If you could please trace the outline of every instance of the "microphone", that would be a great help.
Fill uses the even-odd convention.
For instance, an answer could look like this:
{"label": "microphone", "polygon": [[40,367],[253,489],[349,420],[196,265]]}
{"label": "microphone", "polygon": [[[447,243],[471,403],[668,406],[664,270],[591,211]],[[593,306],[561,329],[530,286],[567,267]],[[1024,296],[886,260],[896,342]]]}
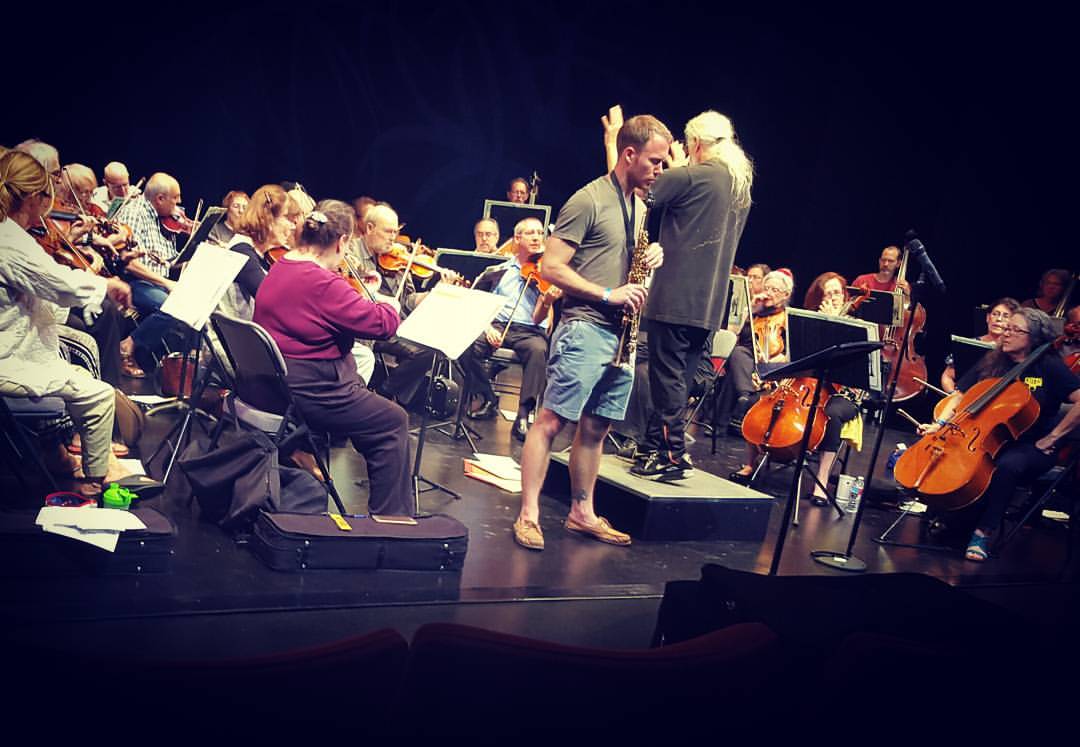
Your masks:
{"label": "microphone", "polygon": [[915,258],[933,287],[940,294],[946,294],[945,284],[928,254],[926,248],[918,238],[913,228],[904,235],[907,241],[905,245],[911,256]]}

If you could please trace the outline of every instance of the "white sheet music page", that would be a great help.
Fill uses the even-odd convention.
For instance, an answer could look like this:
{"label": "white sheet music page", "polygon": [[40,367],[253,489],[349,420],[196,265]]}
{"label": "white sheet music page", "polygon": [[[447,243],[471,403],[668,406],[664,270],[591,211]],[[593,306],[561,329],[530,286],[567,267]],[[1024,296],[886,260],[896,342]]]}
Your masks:
{"label": "white sheet music page", "polygon": [[176,288],[172,290],[161,307],[161,311],[172,316],[197,330],[202,330],[224,294],[247,261],[247,257],[242,254],[205,242],[200,244],[178,280]]}
{"label": "white sheet music page", "polygon": [[508,300],[504,297],[491,293],[473,290],[460,286],[439,282],[401,324],[396,332],[398,336],[437,350],[452,359],[457,359],[484,331]]}

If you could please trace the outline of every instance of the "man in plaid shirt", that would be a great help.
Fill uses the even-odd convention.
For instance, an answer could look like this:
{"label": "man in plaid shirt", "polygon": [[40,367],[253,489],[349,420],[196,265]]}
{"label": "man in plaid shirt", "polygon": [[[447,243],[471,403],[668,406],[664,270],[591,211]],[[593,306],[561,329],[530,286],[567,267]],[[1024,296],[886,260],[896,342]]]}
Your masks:
{"label": "man in plaid shirt", "polygon": [[116,219],[130,227],[143,255],[129,262],[126,269],[132,289],[133,302],[140,313],[146,315],[158,309],[176,284],[168,276],[171,261],[177,256],[176,236],[165,231],[161,225],[161,219],[172,215],[181,199],[180,185],[176,179],[166,173],[155,173],[149,180],[142,196],[132,199],[119,210]]}

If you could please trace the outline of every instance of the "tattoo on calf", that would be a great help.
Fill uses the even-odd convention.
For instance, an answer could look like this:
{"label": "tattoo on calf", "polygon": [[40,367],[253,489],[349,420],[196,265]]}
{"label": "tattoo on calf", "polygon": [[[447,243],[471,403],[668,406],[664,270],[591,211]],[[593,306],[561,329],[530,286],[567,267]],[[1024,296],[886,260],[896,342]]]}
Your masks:
{"label": "tattoo on calf", "polygon": [[585,500],[588,496],[587,491],[583,489],[577,489],[572,492],[572,500],[575,502],[581,502]]}

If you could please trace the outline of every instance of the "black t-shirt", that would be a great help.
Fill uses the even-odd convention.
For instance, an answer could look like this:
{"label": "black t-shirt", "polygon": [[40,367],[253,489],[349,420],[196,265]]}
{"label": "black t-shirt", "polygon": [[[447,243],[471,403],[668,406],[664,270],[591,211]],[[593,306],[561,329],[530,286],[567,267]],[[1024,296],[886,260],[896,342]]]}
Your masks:
{"label": "black t-shirt", "polygon": [[[1070,395],[1080,388],[1080,377],[1069,371],[1059,356],[1054,351],[1049,351],[1025,371],[1021,379],[1027,384],[1040,407],[1040,413],[1036,422],[1018,440],[1028,442],[1037,441],[1049,433],[1057,421],[1061,405],[1069,400]],[[957,382],[957,388],[964,393],[979,381],[979,377],[974,367]]]}
{"label": "black t-shirt", "polygon": [[706,162],[667,170],[657,179],[652,188],[656,210],[662,214],[658,241],[664,247],[664,263],[655,272],[644,314],[646,318],[673,324],[685,325],[714,330],[719,329],[727,306],[728,280],[738,244],[746,223],[749,207],[734,207],[731,197],[732,179],[726,166],[719,162]]}

